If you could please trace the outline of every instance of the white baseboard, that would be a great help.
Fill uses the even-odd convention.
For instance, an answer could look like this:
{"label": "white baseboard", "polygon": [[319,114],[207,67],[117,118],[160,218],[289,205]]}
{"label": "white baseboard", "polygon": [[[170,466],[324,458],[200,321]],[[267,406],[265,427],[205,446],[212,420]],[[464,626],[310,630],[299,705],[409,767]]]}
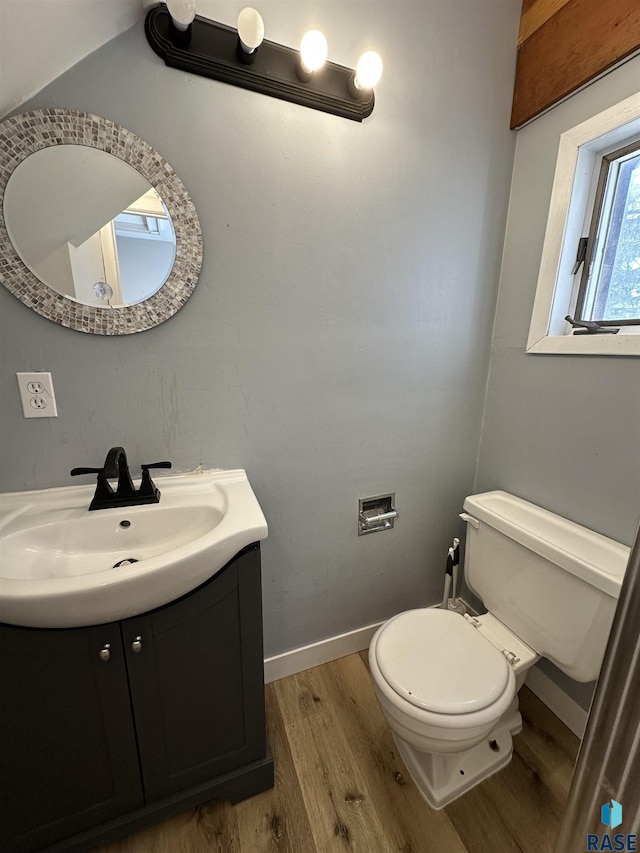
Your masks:
{"label": "white baseboard", "polygon": [[382,622],[380,622],[339,635],[265,659],[264,664],[264,681],[268,683],[313,667],[368,648],[372,637]]}
{"label": "white baseboard", "polygon": [[572,699],[543,672],[538,667],[534,666],[529,671],[525,682],[527,686],[577,737],[582,738],[586,725],[588,712]]}

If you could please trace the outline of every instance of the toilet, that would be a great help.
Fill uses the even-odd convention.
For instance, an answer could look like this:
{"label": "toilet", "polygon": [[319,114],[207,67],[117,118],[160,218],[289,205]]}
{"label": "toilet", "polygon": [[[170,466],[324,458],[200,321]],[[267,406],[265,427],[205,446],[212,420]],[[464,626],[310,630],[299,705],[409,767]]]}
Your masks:
{"label": "toilet", "polygon": [[488,611],[478,616],[435,608],[410,609],[386,621],[374,635],[368,652],[375,692],[400,754],[425,801],[438,810],[505,766],[512,756],[512,737],[523,728],[516,695],[532,665],[543,656],[576,681],[587,682],[597,679],[630,550],[625,546],[501,490],[467,497],[461,516],[467,525],[464,572],[467,585]]}

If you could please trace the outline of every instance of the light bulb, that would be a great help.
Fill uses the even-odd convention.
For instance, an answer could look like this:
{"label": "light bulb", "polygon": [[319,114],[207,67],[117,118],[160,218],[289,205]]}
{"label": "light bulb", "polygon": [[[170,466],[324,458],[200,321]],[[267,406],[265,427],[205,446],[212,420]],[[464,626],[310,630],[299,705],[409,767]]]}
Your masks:
{"label": "light bulb", "polygon": [[243,51],[248,54],[252,54],[261,44],[264,38],[264,23],[262,18],[258,11],[250,7],[245,7],[240,13],[237,20],[237,29],[240,42]]}
{"label": "light bulb", "polygon": [[300,46],[300,59],[303,71],[310,74],[320,69],[326,61],[328,50],[327,40],[319,30],[309,30],[303,37]]}
{"label": "light bulb", "polygon": [[196,4],[195,0],[166,0],[167,8],[170,14],[173,24],[177,30],[184,32],[188,29],[194,19],[196,11]]}
{"label": "light bulb", "polygon": [[367,51],[358,60],[354,82],[356,89],[361,90],[366,90],[371,89],[377,84],[381,77],[383,68],[382,61],[378,53],[371,51]]}

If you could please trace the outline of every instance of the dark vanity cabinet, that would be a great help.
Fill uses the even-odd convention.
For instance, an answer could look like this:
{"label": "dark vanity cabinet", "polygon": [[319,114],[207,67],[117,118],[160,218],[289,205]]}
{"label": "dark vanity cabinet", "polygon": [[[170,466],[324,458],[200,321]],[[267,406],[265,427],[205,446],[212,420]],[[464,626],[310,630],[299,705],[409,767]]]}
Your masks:
{"label": "dark vanity cabinet", "polygon": [[0,631],[0,849],[4,853],[39,850],[52,841],[67,837],[142,805],[142,792],[125,665],[120,642],[108,662],[101,661],[97,653],[109,642],[113,645],[114,624],[98,628],[54,631],[21,629],[3,625]]}
{"label": "dark vanity cabinet", "polygon": [[245,549],[205,584],[176,601],[138,617],[94,627],[48,630],[0,625],[0,852],[86,850],[212,798],[241,800],[273,785],[273,765],[265,735],[259,545]]}

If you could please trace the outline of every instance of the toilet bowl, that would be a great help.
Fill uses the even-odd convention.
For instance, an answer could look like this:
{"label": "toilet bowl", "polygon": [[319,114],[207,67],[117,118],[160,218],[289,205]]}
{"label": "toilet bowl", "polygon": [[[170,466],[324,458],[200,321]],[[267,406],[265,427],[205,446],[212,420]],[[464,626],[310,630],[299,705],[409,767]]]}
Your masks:
{"label": "toilet bowl", "polygon": [[479,617],[436,608],[412,609],[391,618],[374,634],[369,651],[370,670],[376,694],[399,752],[425,801],[434,809],[441,808],[506,765],[512,756],[512,737],[523,728],[516,697],[530,667],[544,654],[575,680],[590,681],[597,677],[623,576],[628,548],[502,491],[467,497],[462,516],[468,524],[464,571],[467,583],[489,610]]}
{"label": "toilet bowl", "polygon": [[505,765],[512,754],[512,735],[522,729],[516,694],[527,670],[539,656],[489,615],[473,619],[448,610],[425,608],[403,612],[382,625],[373,637],[369,651],[370,670],[379,703],[392,731],[400,754],[431,808],[438,809]]}
{"label": "toilet bowl", "polygon": [[[503,654],[468,620],[453,611],[426,608],[402,613],[381,626],[372,640],[369,652],[370,668],[379,700],[388,717],[392,717],[397,728],[403,728],[405,739],[419,748],[441,753],[455,752],[472,747],[488,734],[511,705],[516,695],[516,680],[514,671]],[[536,654],[527,649],[532,664]],[[425,654],[425,650],[432,650],[433,654]]]}

